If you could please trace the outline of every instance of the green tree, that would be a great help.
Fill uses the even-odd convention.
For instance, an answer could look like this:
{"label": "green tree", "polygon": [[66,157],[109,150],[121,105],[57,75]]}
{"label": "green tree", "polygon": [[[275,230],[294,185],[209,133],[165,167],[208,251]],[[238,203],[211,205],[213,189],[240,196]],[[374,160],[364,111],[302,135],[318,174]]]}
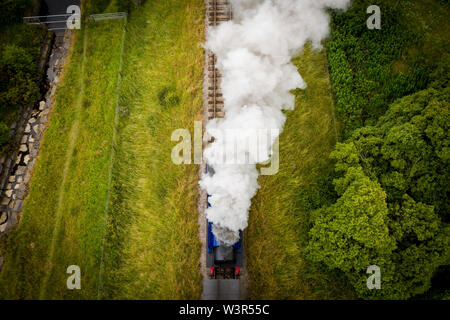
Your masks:
{"label": "green tree", "polygon": [[25,49],[12,45],[6,45],[1,53],[0,60],[0,108],[17,108],[34,103],[39,97],[39,87],[37,81],[37,67],[33,58]]}
{"label": "green tree", "polygon": [[345,190],[335,204],[320,209],[314,213],[314,226],[310,232],[310,239],[308,249],[311,260],[324,263],[331,268],[336,268],[346,272],[360,272],[364,270],[380,257],[390,254],[395,248],[395,241],[390,237],[388,227],[388,210],[386,202],[386,195],[378,183],[370,180],[363,172],[361,167],[351,167],[346,174],[337,184],[340,190],[345,185]]}
{"label": "green tree", "polygon": [[[345,273],[360,297],[402,299],[423,293],[430,288],[431,279],[439,266],[446,265],[450,258],[449,248],[450,231],[447,222],[448,207],[449,155],[450,92],[448,88],[437,91],[431,88],[403,98],[393,104],[384,116],[380,118],[375,126],[367,126],[357,130],[347,142],[338,144],[330,157],[335,160],[336,177],[334,184],[339,198],[334,204],[320,208],[313,215],[313,226],[309,233],[308,256],[311,261],[325,264],[329,269],[338,269]],[[379,265],[382,273],[382,290],[367,290],[365,269],[371,265]]]}

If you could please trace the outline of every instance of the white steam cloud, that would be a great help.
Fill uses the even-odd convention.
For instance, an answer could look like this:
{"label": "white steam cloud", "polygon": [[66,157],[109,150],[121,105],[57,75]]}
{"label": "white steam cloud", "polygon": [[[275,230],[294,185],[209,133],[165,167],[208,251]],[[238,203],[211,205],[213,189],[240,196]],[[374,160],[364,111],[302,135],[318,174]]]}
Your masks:
{"label": "white steam cloud", "polygon": [[[259,186],[257,182],[258,172],[254,164],[227,164],[222,161],[221,150],[227,154],[230,150],[225,141],[218,133],[231,129],[239,130],[276,129],[281,132],[286,118],[281,110],[294,109],[294,97],[289,91],[298,88],[306,89],[306,84],[291,61],[292,57],[301,51],[307,41],[311,41],[313,48],[320,49],[322,40],[328,35],[330,18],[327,9],[346,9],[351,0],[231,0],[234,16],[232,21],[225,22],[208,30],[206,47],[217,55],[216,66],[222,75],[221,86],[225,104],[225,118],[210,120],[206,127],[206,131],[217,139],[204,150],[207,163],[211,164],[215,174],[205,174],[199,184],[210,196],[209,201],[211,205],[206,212],[208,220],[214,223],[213,231],[219,242],[230,246],[238,240],[239,232],[247,227],[248,214],[252,198],[256,193]],[[255,154],[254,148],[245,141],[246,135],[242,134],[242,143],[238,143],[237,152],[259,162],[269,160],[272,153],[272,145],[276,137],[272,136],[270,145],[258,145],[259,155]]]}

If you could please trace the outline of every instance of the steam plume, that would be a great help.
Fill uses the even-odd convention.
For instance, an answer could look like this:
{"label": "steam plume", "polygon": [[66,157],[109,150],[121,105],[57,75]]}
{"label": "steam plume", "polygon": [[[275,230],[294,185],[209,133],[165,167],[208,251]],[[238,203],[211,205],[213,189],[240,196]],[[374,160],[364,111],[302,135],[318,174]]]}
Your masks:
{"label": "steam plume", "polygon": [[[217,55],[217,67],[222,74],[221,87],[225,103],[225,119],[214,119],[207,124],[206,131],[217,139],[203,152],[207,162],[212,165],[214,175],[205,174],[200,181],[201,187],[211,195],[209,199],[211,206],[206,212],[208,220],[214,223],[213,231],[219,242],[230,246],[238,240],[239,231],[247,227],[248,214],[252,198],[256,193],[259,186],[257,182],[258,172],[252,161],[259,162],[269,160],[272,153],[272,144],[277,136],[270,137],[270,144],[257,142],[258,152],[245,140],[249,137],[245,134],[239,135],[238,146],[231,149],[222,133],[232,128],[244,132],[249,129],[275,129],[281,133],[285,120],[282,110],[294,109],[294,97],[289,91],[297,88],[306,89],[306,84],[291,61],[292,57],[301,51],[307,41],[311,41],[313,49],[321,49],[321,40],[328,35],[330,18],[327,9],[345,9],[351,0],[232,0],[234,19],[209,29],[205,47]],[[249,164],[225,164],[221,152],[225,149],[225,157],[236,151],[250,160]]]}

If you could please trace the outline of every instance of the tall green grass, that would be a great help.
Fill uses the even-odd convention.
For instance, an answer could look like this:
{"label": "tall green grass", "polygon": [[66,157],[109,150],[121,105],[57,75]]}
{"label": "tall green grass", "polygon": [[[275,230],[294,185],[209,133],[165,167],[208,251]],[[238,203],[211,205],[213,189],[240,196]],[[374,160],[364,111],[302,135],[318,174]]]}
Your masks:
{"label": "tall green grass", "polygon": [[187,128],[193,134],[194,120],[200,116],[202,111],[201,93],[202,89],[203,51],[201,44],[203,37],[204,4],[202,0],[170,1],[148,1],[139,10],[132,13],[127,33],[120,105],[120,114],[115,163],[113,173],[113,190],[105,245],[104,280],[100,298],[151,299],[198,299],[201,293],[201,277],[199,269],[200,245],[198,238],[197,209],[196,205],[197,197],[198,165],[176,165],[171,162],[171,150],[176,143],[170,140],[172,131],[179,128]]}
{"label": "tall green grass", "polygon": [[[109,165],[115,111],[117,83],[122,39],[123,21],[87,22],[75,35],[74,48],[57,92],[49,124],[42,141],[41,151],[31,182],[31,190],[25,202],[22,217],[18,228],[2,240],[2,252],[5,256],[5,264],[0,275],[0,297],[8,299],[24,298],[66,299],[96,298],[101,250],[101,242],[104,230],[105,205],[108,188]],[[68,290],[66,286],[66,270],[69,265],[80,265],[82,276],[82,290]]]}
{"label": "tall green grass", "polygon": [[[193,122],[201,113],[203,53],[202,49],[204,9],[203,2],[199,0],[162,2],[148,0],[144,6],[132,13],[127,27],[120,92],[118,129],[114,148],[112,186],[108,185],[110,174],[111,145],[113,138],[118,75],[124,21],[87,22],[75,36],[74,48],[57,92],[49,125],[44,137],[40,154],[32,179],[31,188],[18,229],[1,238],[0,249],[5,261],[0,277],[0,297],[7,299],[23,298],[72,299],[117,298],[200,298],[201,278],[199,270],[200,243],[198,239],[197,210],[196,211],[198,166],[176,166],[170,160],[171,148],[176,144],[170,141],[172,131],[178,128],[187,128],[192,132]],[[77,264],[81,269],[81,290],[66,290],[66,267]],[[166,87],[172,88],[171,97],[163,106],[158,101],[158,93]],[[115,1],[105,11],[116,12]],[[108,190],[111,200],[107,207]],[[105,206],[109,209],[105,217]]]}
{"label": "tall green grass", "polygon": [[327,178],[332,167],[328,157],[336,142],[339,132],[336,126],[325,52],[317,53],[307,48],[294,62],[308,86],[305,90],[296,91],[295,110],[286,112],[287,118],[284,130],[280,137],[280,171],[274,176],[260,176],[259,181],[261,188],[253,200],[250,213],[249,226],[246,235],[246,250],[248,257],[249,287],[249,298],[254,299],[327,299],[350,298],[354,296],[339,275],[328,274],[319,267],[310,265],[305,259],[305,250],[309,225],[309,212],[326,199],[333,200],[334,195]]}

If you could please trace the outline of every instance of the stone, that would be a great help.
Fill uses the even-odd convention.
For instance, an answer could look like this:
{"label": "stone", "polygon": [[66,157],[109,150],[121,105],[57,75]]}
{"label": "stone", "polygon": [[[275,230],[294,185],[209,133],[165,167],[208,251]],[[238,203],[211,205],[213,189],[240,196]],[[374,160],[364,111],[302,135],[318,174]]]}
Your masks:
{"label": "stone", "polygon": [[51,96],[55,96],[54,95],[56,91],[56,87],[54,84],[51,89]]}
{"label": "stone", "polygon": [[24,166],[19,166],[16,172],[16,175],[22,175],[26,172],[26,168],[28,167]]}
{"label": "stone", "polygon": [[23,144],[27,143],[28,137],[28,135],[24,135],[22,138],[21,143]]}
{"label": "stone", "polygon": [[28,123],[32,124],[36,122],[36,118],[33,117],[29,119],[28,122]]}
{"label": "stone", "polygon": [[46,110],[42,111],[40,115],[42,116],[40,117],[48,115],[50,111],[50,109],[44,109]]}
{"label": "stone", "polygon": [[5,211],[1,211],[3,212],[0,212],[0,223],[5,222],[5,221],[7,218],[7,213]]}
{"label": "stone", "polygon": [[17,183],[14,187],[14,190],[16,190],[20,188],[21,187],[20,184]]}
{"label": "stone", "polygon": [[25,191],[22,187],[21,189],[16,190],[16,194],[17,198],[22,199],[26,198],[25,197]]}
{"label": "stone", "polygon": [[21,144],[19,150],[19,151],[24,152],[28,151],[27,145],[25,144]]}
{"label": "stone", "polygon": [[25,165],[28,165],[29,159],[30,161],[30,157],[31,156],[27,155],[24,157],[24,161]]}
{"label": "stone", "polygon": [[35,141],[32,135],[30,135],[29,140],[30,143],[33,143]]}
{"label": "stone", "polygon": [[39,104],[39,110],[41,111],[45,109],[45,101],[41,101]]}
{"label": "stone", "polygon": [[37,125],[33,126],[33,129],[36,134],[39,134],[40,132],[40,125],[39,124],[35,124]]}
{"label": "stone", "polygon": [[10,189],[6,191],[5,194],[9,199],[12,195],[13,190],[11,189]]}
{"label": "stone", "polygon": [[31,129],[31,128],[30,124],[27,124],[24,132],[26,133],[30,133]]}
{"label": "stone", "polygon": [[17,183],[21,183],[23,181],[23,177],[21,176],[20,175],[17,179]]}
{"label": "stone", "polygon": [[33,170],[35,163],[35,159],[33,159],[33,160],[29,162],[28,167],[29,171]]}
{"label": "stone", "polygon": [[22,208],[23,200],[20,200],[20,199],[16,201],[14,206],[14,210],[18,212],[22,210]]}
{"label": "stone", "polygon": [[40,117],[40,123],[44,124],[48,121],[48,117],[47,115],[43,115],[41,116]]}
{"label": "stone", "polygon": [[12,182],[10,183],[15,182],[15,176],[10,176],[9,178],[9,182]]}
{"label": "stone", "polygon": [[29,171],[25,174],[23,182],[26,184],[28,184],[31,178],[31,175]]}
{"label": "stone", "polygon": [[10,200],[9,198],[5,197],[2,199],[1,205],[7,206],[9,204]]}
{"label": "stone", "polygon": [[38,151],[38,149],[37,148],[33,148],[30,152],[30,153],[33,158],[37,157]]}

